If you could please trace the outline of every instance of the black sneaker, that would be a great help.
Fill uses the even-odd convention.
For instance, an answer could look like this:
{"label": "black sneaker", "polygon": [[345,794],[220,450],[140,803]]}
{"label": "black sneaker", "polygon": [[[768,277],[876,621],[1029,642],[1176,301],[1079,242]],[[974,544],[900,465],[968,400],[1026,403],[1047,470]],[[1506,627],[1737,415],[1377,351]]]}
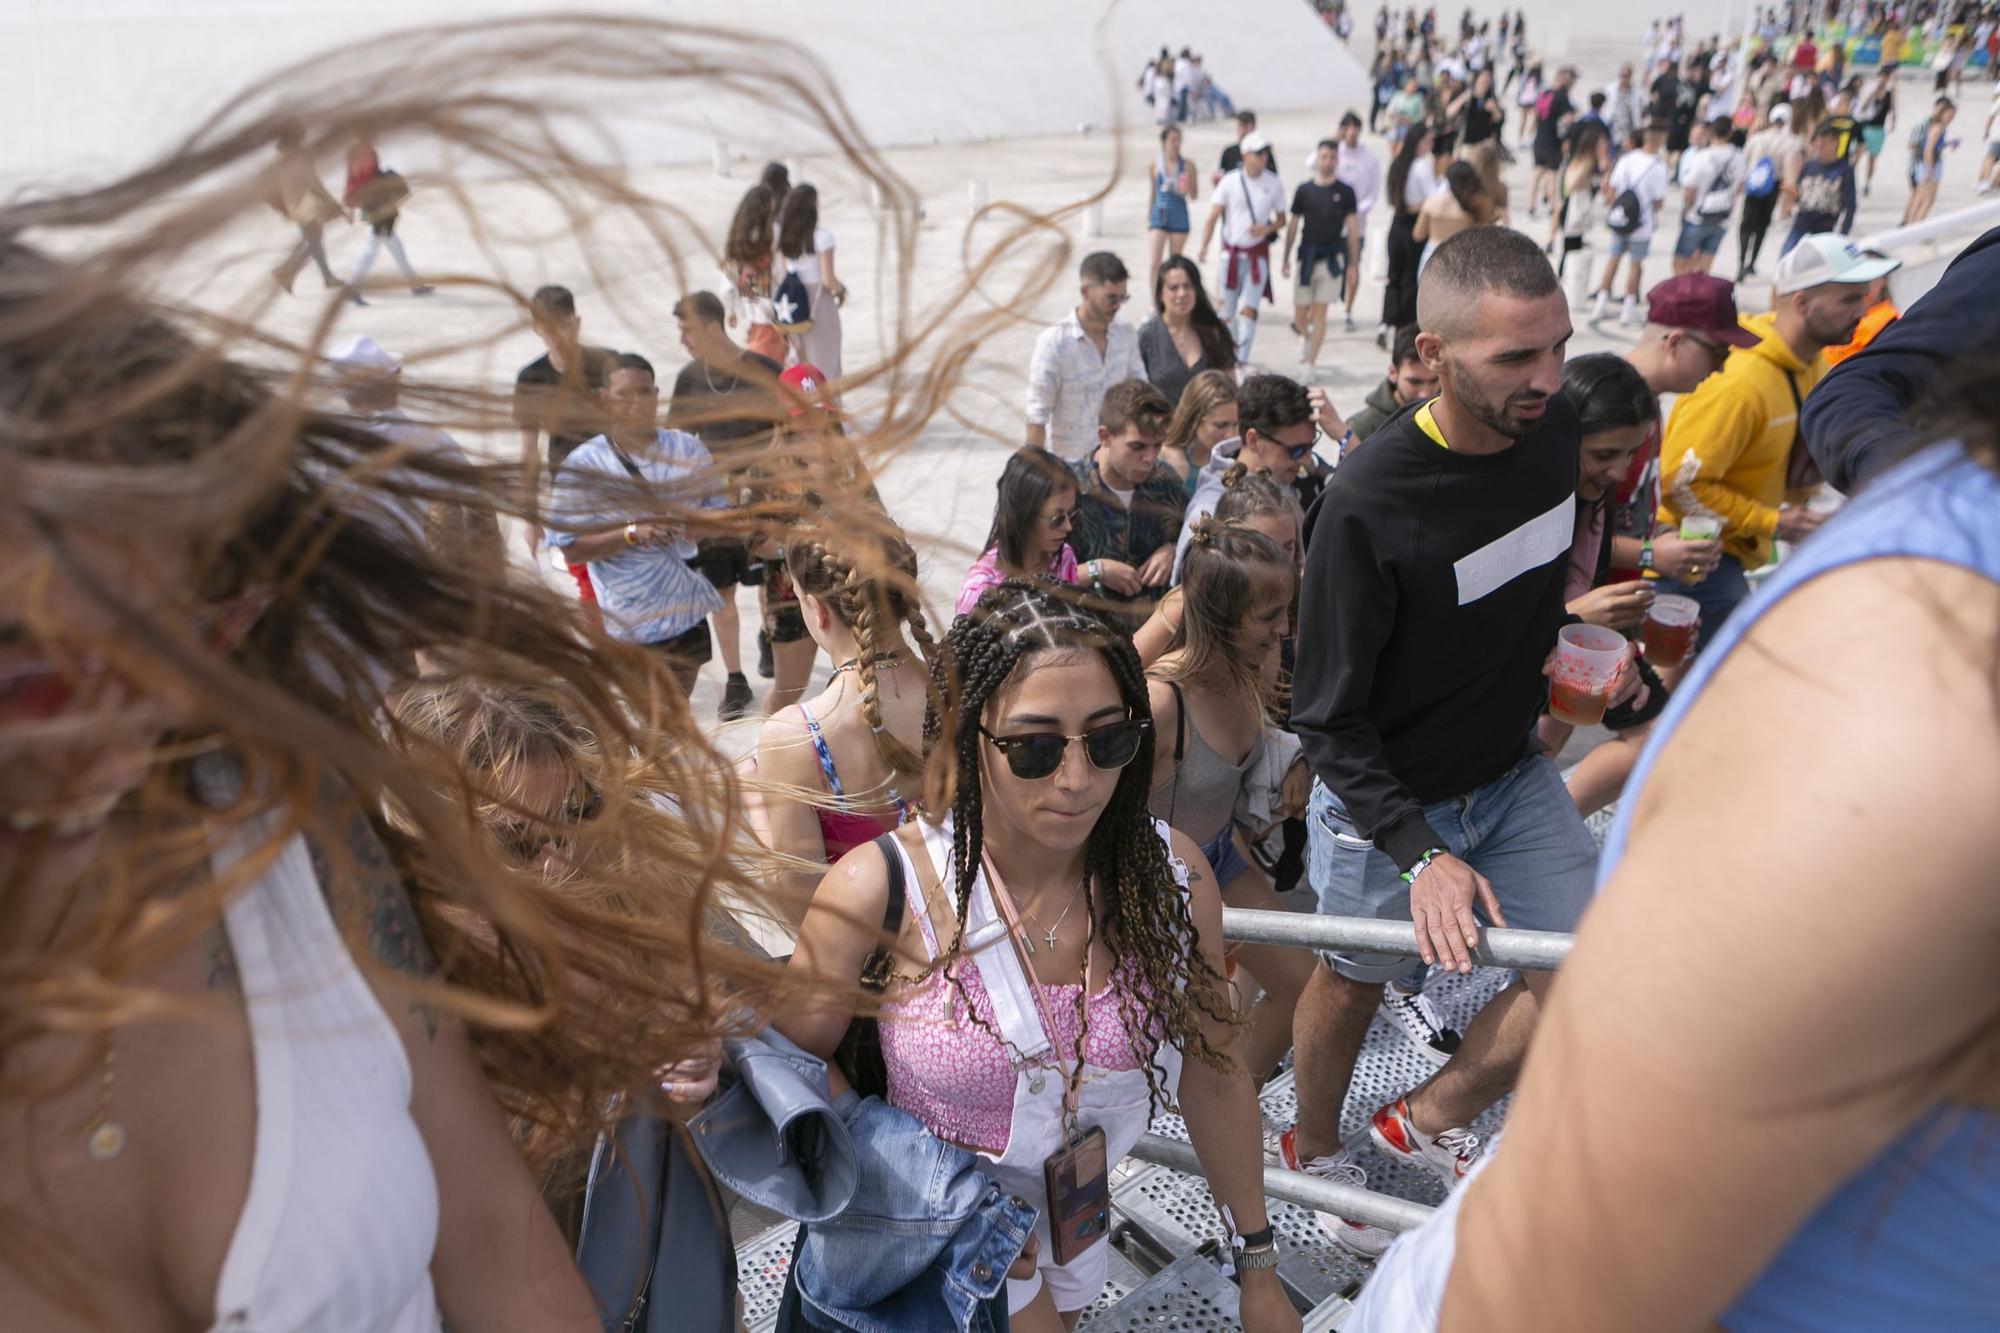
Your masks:
{"label": "black sneaker", "polygon": [[745,676],[740,673],[730,673],[727,678],[724,693],[718,710],[720,718],[725,721],[736,721],[749,713],[754,698],[752,690]]}
{"label": "black sneaker", "polygon": [[1435,1066],[1442,1067],[1457,1052],[1462,1034],[1447,1025],[1431,1001],[1420,992],[1407,992],[1392,983],[1385,986],[1380,1007],[1407,1038],[1420,1055]]}
{"label": "black sneaker", "polygon": [[771,641],[766,631],[760,629],[757,634],[758,650],[758,674],[765,679],[772,679],[774,675],[774,668]]}

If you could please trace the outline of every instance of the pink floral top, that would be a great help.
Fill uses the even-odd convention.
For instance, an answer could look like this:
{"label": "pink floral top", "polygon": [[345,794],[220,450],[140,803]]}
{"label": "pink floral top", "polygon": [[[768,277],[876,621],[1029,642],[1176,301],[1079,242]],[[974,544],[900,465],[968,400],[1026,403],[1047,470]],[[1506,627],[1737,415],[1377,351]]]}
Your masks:
{"label": "pink floral top", "polygon": [[[886,1007],[880,1033],[890,1103],[913,1114],[934,1136],[999,1157],[1008,1146],[1017,1080],[1012,1056],[998,1037],[991,1000],[976,962],[963,957],[948,969],[903,992]],[[1142,1067],[1120,1009],[1120,995],[1130,993],[1135,983],[1134,968],[1127,962],[1089,1000],[1084,1052],[1087,1067],[1105,1070],[1132,1070]],[[1080,984],[1043,986],[1053,1031],[1049,1033],[1053,1055],[1067,1068],[1076,1050]],[[965,1000],[960,1000],[953,975],[963,980]],[[1144,1046],[1151,1051],[1164,1035],[1156,1033]],[[1052,1079],[1065,1076],[1051,1067]]]}
{"label": "pink floral top", "polygon": [[[962,615],[971,612],[984,592],[1004,581],[1005,576],[997,569],[997,548],[988,548],[972,565],[955,605],[955,613]],[[1059,582],[1069,585],[1077,584],[1078,562],[1071,547],[1065,542],[1049,563],[1047,573]]]}

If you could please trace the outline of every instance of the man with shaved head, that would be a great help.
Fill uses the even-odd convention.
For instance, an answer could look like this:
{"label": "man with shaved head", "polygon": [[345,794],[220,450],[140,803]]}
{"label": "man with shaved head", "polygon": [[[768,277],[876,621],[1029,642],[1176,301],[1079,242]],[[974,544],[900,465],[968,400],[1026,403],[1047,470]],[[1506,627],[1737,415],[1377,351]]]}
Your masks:
{"label": "man with shaved head", "polygon": [[[1572,325],[1565,296],[1538,245],[1512,229],[1477,226],[1442,243],[1427,264],[1419,287],[1417,353],[1441,384],[1436,397],[1403,408],[1342,463],[1309,515],[1291,720],[1316,777],[1308,819],[1310,873],[1323,913],[1414,922],[1422,959],[1469,971],[1477,924],[1572,931],[1592,890],[1597,849],[1552,763],[1533,742],[1548,692],[1543,670],[1565,622],[1564,588],[1575,527],[1580,421],[1557,389]],[[1431,1081],[1374,1114],[1370,1133],[1383,1151],[1457,1182],[1480,1156],[1468,1124],[1512,1086],[1549,973],[1531,973],[1498,996],[1464,1032],[1456,1052]],[[1343,950],[1314,973],[1294,1019],[1299,1122],[1279,1140],[1287,1166],[1359,1185],[1363,1173],[1340,1148],[1339,1119],[1357,1053],[1386,983],[1411,964],[1397,955]],[[1328,1232],[1356,1253],[1380,1254],[1389,1233],[1336,1220]],[[1614,706],[1637,698],[1640,686],[1628,657],[1610,690]]]}

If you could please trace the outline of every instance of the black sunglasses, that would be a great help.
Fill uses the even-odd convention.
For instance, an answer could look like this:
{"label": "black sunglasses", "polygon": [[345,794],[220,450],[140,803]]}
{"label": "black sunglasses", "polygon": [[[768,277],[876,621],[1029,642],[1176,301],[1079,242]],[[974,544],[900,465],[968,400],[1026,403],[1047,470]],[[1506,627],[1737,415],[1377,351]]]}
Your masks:
{"label": "black sunglasses", "polygon": [[1319,440],[1323,437],[1323,431],[1316,421],[1312,423],[1313,434],[1306,442],[1296,445],[1287,445],[1273,438],[1267,437],[1270,443],[1286,450],[1290,459],[1294,461],[1302,460],[1310,454]]}
{"label": "black sunglasses", "polygon": [[1087,759],[1098,770],[1117,770],[1129,764],[1137,757],[1142,740],[1151,728],[1150,720],[1129,718],[1077,735],[1064,735],[1057,733],[1034,733],[1005,737],[996,735],[980,724],[977,729],[1006,756],[1009,768],[1015,777],[1030,781],[1048,778],[1059,770],[1070,741],[1081,741]]}

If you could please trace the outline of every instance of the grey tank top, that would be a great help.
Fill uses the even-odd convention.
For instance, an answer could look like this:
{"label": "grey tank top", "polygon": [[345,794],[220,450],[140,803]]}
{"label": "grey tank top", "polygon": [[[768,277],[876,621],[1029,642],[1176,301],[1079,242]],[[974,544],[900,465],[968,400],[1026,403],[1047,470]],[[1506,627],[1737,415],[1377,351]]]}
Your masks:
{"label": "grey tank top", "polygon": [[1185,700],[1178,682],[1168,682],[1176,700],[1175,773],[1154,787],[1148,802],[1151,814],[1205,845],[1229,827],[1243,782],[1259,763],[1266,741],[1261,737],[1239,764],[1231,764],[1207,743],[1188,715]]}

